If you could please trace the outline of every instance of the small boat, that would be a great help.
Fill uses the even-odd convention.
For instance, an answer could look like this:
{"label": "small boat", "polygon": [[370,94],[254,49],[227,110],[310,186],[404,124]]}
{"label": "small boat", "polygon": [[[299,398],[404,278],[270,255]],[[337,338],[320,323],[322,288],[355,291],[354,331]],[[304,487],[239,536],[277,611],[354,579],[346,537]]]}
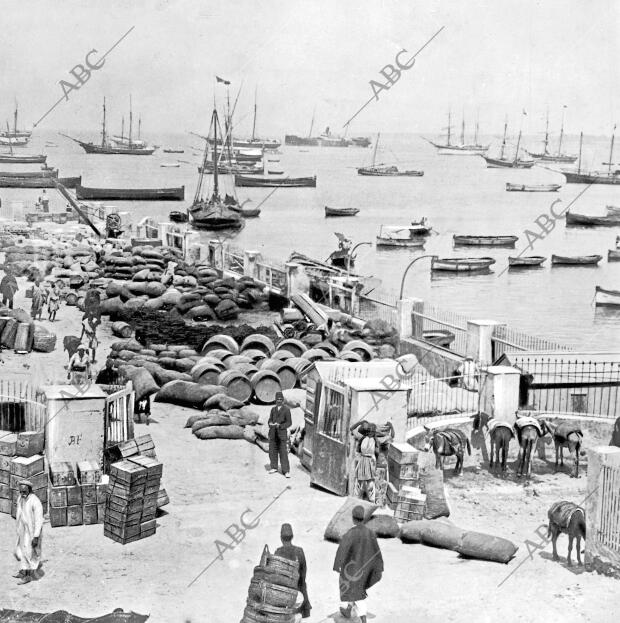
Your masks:
{"label": "small boat", "polygon": [[423,339],[427,342],[446,348],[450,348],[450,346],[454,341],[456,337],[454,333],[450,331],[441,329],[432,329],[428,330],[423,330]]}
{"label": "small boat", "polygon": [[171,222],[180,223],[186,223],[188,220],[188,216],[186,212],[176,211],[171,211],[169,214],[169,219]]}
{"label": "small boat", "polygon": [[542,265],[547,258],[543,256],[521,256],[517,257],[508,257],[508,264],[510,268],[525,268],[538,267]]}
{"label": "small boat", "polygon": [[432,227],[428,225],[425,216],[419,221],[412,221],[410,229],[413,235],[422,236],[430,235],[432,231]]}
{"label": "small boat", "polygon": [[254,218],[259,217],[261,212],[260,208],[256,208],[244,207],[243,205],[233,204],[228,206],[229,209],[246,218]]}
{"label": "small boat", "polygon": [[57,183],[61,184],[66,188],[77,188],[81,183],[81,176],[61,178],[53,177],[37,176],[39,177],[29,177],[25,178],[9,177],[6,178],[0,177],[0,187],[7,188],[55,188]]}
{"label": "small boat", "polygon": [[0,153],[0,163],[34,164],[39,163],[45,163],[48,156],[40,154],[36,155],[21,154],[23,155],[8,153]]}
{"label": "small boat", "polygon": [[348,207],[343,207],[337,208],[333,207],[325,206],[325,217],[333,217],[350,216],[354,216],[359,213],[360,210],[358,208]]}
{"label": "small boat", "polygon": [[595,306],[608,307],[620,307],[620,291],[616,290],[611,290],[603,288],[600,286],[595,286]]}
{"label": "small boat", "polygon": [[316,187],[317,176],[308,177],[290,178],[292,177],[281,178],[249,177],[241,175],[235,175],[234,180],[235,186],[240,187],[312,187]]}
{"label": "small boat", "polygon": [[606,205],[606,210],[607,214],[612,215],[616,215],[620,216],[620,207],[608,205],[607,207]]}
{"label": "small boat", "polygon": [[176,168],[180,167],[180,163],[176,162],[178,163],[160,163],[160,167],[171,168]]}
{"label": "small boat", "polygon": [[576,256],[560,256],[553,254],[551,258],[552,265],[597,265],[602,260],[602,256],[598,255]]}
{"label": "small boat", "polygon": [[554,192],[558,191],[562,186],[558,184],[546,184],[530,185],[520,184],[506,183],[506,191],[519,192]]}
{"label": "small boat", "polygon": [[382,225],[379,234],[376,238],[376,247],[415,247],[422,248],[425,243],[425,238],[412,233],[416,226],[388,226]]}
{"label": "small boat", "polygon": [[614,261],[620,261],[620,249],[611,249],[609,250],[608,251],[608,260],[609,262]]}
{"label": "small boat", "polygon": [[30,178],[57,177],[58,177],[58,169],[43,169],[45,170],[30,172],[0,172],[0,178],[17,178],[21,179]]}
{"label": "small boat", "polygon": [[423,171],[412,170],[400,171],[395,165],[376,164],[376,157],[380,134],[378,134],[373,153],[371,166],[365,167],[361,167],[357,169],[358,175],[366,176],[389,177],[399,177],[403,176],[408,177],[417,177],[425,175]]}
{"label": "small boat", "polygon": [[170,153],[175,154],[180,153],[184,153],[184,149],[173,149],[167,148],[169,149],[163,149],[163,153]]}
{"label": "small boat", "polygon": [[514,247],[518,237],[513,235],[502,235],[494,236],[484,235],[480,236],[472,235],[453,235],[453,241],[454,245],[465,246],[493,246]]}
{"label": "small boat", "polygon": [[572,225],[581,226],[620,226],[620,213],[616,214],[610,214],[598,216],[593,216],[574,213],[567,211],[566,214],[566,225],[568,226]]}
{"label": "small boat", "polygon": [[280,175],[284,174],[284,171],[281,169],[268,169],[267,172],[268,174],[273,175]]}
{"label": "small boat", "polygon": [[125,189],[84,187],[79,184],[76,188],[76,195],[78,199],[87,200],[119,200],[144,201],[169,200],[182,201],[184,198],[184,186],[180,187],[166,188],[129,188]]}
{"label": "small boat", "polygon": [[489,271],[490,266],[495,263],[495,259],[490,257],[474,257],[444,258],[433,257],[431,261],[431,271],[463,272],[467,273]]}

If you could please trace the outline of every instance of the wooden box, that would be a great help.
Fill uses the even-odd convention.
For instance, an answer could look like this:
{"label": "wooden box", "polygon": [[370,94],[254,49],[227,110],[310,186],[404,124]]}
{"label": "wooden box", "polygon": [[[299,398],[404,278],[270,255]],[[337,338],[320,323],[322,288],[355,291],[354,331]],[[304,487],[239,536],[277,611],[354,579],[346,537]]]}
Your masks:
{"label": "wooden box", "polygon": [[123,460],[115,463],[110,466],[110,481],[114,480],[116,485],[117,482],[133,488],[135,486],[146,484],[147,472],[146,468],[127,460]]}
{"label": "wooden box", "polygon": [[418,450],[406,442],[398,442],[390,444],[388,451],[388,459],[390,459],[396,463],[401,464],[410,464],[417,463]]}
{"label": "wooden box", "polygon": [[156,530],[156,523],[154,519],[147,521],[140,524],[140,538],[146,538],[155,534]]}
{"label": "wooden box", "polygon": [[98,523],[98,509],[97,504],[85,504],[83,507],[83,521],[84,525],[92,525]]}
{"label": "wooden box", "polygon": [[46,485],[45,487],[37,490],[33,490],[33,492],[40,500],[42,504],[44,513],[47,512],[48,502],[48,488]]}
{"label": "wooden box", "polygon": [[82,493],[82,502],[84,506],[88,505],[97,504],[97,498],[96,485],[94,484],[81,485]]}
{"label": "wooden box", "polygon": [[9,485],[7,484],[0,484],[0,498],[3,499],[12,499],[11,489]]}
{"label": "wooden box", "polygon": [[43,454],[45,443],[45,435],[44,431],[25,431],[17,434],[16,451],[16,455],[24,457],[29,457],[38,454]]}
{"label": "wooden box", "polygon": [[390,505],[394,504],[395,505],[398,499],[398,490],[392,483],[388,483],[386,492],[386,496],[387,500]]}
{"label": "wooden box", "polygon": [[67,506],[80,506],[83,504],[82,497],[82,489],[80,485],[74,485],[66,488],[67,494]]}
{"label": "wooden box", "polygon": [[136,536],[140,534],[140,523],[133,525],[129,525],[117,526],[110,524],[107,521],[104,525],[104,533],[108,532],[120,538],[125,539],[131,538]]}
{"label": "wooden box", "polygon": [[128,513],[140,512],[143,508],[143,499],[133,500],[129,501],[110,494],[107,499],[108,507],[113,509],[119,512]]}
{"label": "wooden box", "polygon": [[95,485],[96,489],[96,498],[98,504],[105,503],[107,498],[109,485],[106,483],[99,483]]}
{"label": "wooden box", "polygon": [[395,511],[395,518],[399,521],[407,521],[423,519],[426,500],[426,495],[422,493],[418,488],[405,486],[400,490]]}
{"label": "wooden box", "polygon": [[10,468],[12,457],[8,457],[0,454],[0,471],[9,471],[10,473],[11,466]]}
{"label": "wooden box", "polygon": [[67,497],[67,487],[56,487],[52,486],[49,490],[49,500],[51,508],[65,508],[68,506]]}
{"label": "wooden box", "polygon": [[134,439],[137,445],[139,454],[151,458],[156,459],[155,451],[155,447],[154,443],[150,434],[149,434],[138,437]]}
{"label": "wooden box", "polygon": [[412,478],[401,478],[393,477],[391,473],[389,479],[396,489],[399,490],[404,486],[416,486],[420,480]]}
{"label": "wooden box", "polygon": [[7,486],[10,482],[11,474],[9,470],[0,470],[0,484],[7,484]]}
{"label": "wooden box", "polygon": [[11,474],[25,478],[29,478],[44,471],[44,458],[40,455],[35,455],[30,457],[14,457],[11,463]]}
{"label": "wooden box", "polygon": [[158,493],[157,504],[157,508],[160,508],[168,504],[170,500],[166,491],[165,488],[161,488]]}
{"label": "wooden box", "polygon": [[[33,490],[38,490],[43,488],[47,488],[48,482],[48,478],[46,472],[42,472],[31,476],[27,478],[32,484]],[[19,487],[19,482],[23,480],[23,478],[19,476],[15,475],[11,475],[10,483],[11,489],[17,490]]]}
{"label": "wooden box", "polygon": [[145,468],[147,471],[147,479],[149,480],[155,478],[155,477],[161,479],[163,472],[163,464],[155,459],[148,456],[139,455],[130,458],[129,461],[130,461]]}
{"label": "wooden box", "polygon": [[115,496],[127,500],[137,500],[143,498],[145,490],[144,484],[134,486],[130,487],[116,481],[112,481],[108,486],[108,496]]}
{"label": "wooden box", "polygon": [[99,483],[101,479],[101,470],[99,464],[94,461],[81,461],[77,463],[77,473],[80,484],[91,484],[93,485]]}
{"label": "wooden box", "polygon": [[67,525],[72,526],[83,525],[83,505],[73,505],[67,507]]}
{"label": "wooden box", "polygon": [[394,479],[411,479],[413,480],[418,479],[419,475],[418,467],[417,463],[400,464],[390,460],[388,463],[390,480]]}
{"label": "wooden box", "polygon": [[75,474],[72,465],[67,462],[51,462],[50,469],[51,482],[53,486],[72,486],[76,484]]}
{"label": "wooden box", "polygon": [[13,433],[6,431],[0,431],[0,455],[9,456],[15,456],[17,447],[17,435]]}
{"label": "wooden box", "polygon": [[0,498],[0,513],[11,514],[12,506],[12,500],[9,498]]}
{"label": "wooden box", "polygon": [[97,523],[102,524],[104,523],[105,517],[106,504],[104,503],[101,503],[97,504],[97,513],[98,519]]}
{"label": "wooden box", "polygon": [[157,480],[151,484],[147,480],[147,484],[144,489],[144,496],[148,496],[153,494],[157,494],[159,491],[161,486],[161,482],[159,479]]}
{"label": "wooden box", "polygon": [[50,507],[49,511],[49,515],[51,527],[58,527],[67,526],[67,507]]}

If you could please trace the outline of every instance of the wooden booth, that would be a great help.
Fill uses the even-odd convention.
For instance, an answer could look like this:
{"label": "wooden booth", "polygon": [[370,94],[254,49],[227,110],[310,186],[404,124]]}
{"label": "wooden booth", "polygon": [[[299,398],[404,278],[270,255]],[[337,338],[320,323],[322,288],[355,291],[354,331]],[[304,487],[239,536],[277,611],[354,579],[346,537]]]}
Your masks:
{"label": "wooden booth", "polygon": [[407,406],[412,387],[403,384],[388,382],[389,378],[397,379],[396,368],[398,362],[391,360],[375,360],[368,362],[353,362],[339,361],[317,362],[307,376],[307,394],[305,414],[305,435],[301,461],[311,472],[311,483],[340,495],[347,495],[353,491],[354,483],[353,467],[356,440],[349,427],[362,420],[366,420],[380,426],[390,421],[395,430],[395,442],[406,442],[407,422]]}

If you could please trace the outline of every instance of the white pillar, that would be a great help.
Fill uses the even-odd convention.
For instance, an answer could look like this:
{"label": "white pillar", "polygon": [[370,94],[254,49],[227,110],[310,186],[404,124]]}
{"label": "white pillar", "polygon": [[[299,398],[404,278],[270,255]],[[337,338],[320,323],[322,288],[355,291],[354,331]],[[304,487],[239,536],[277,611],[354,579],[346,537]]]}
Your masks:
{"label": "white pillar", "polygon": [[471,357],[483,365],[492,364],[492,337],[495,327],[500,326],[504,324],[493,320],[468,320],[467,325],[467,338],[466,355]]}
{"label": "white pillar", "polygon": [[287,291],[283,294],[290,299],[294,294],[299,293],[309,294],[310,281],[302,265],[294,262],[288,262],[285,264],[286,272],[286,277]]}
{"label": "white pillar", "polygon": [[413,312],[415,304],[419,299],[409,298],[402,298],[397,303],[397,320],[398,324],[397,328],[400,340],[415,336],[412,312]]}
{"label": "white pillar", "polygon": [[518,369],[507,366],[490,366],[483,375],[481,379],[480,396],[480,412],[499,421],[507,422],[512,425],[515,420],[515,416],[519,403],[519,391],[520,373]]}

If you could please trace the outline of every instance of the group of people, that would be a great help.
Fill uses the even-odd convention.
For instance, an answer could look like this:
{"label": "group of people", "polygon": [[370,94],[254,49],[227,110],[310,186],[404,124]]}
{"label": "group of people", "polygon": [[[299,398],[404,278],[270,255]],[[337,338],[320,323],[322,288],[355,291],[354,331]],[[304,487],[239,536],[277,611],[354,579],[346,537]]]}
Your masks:
{"label": "group of people", "polygon": [[[61,293],[56,283],[52,283],[49,287],[43,286],[39,278],[35,278],[31,291],[31,316],[33,320],[42,320],[43,308],[47,304],[48,317],[51,322],[55,321],[57,312],[60,306]],[[8,266],[5,270],[5,274],[0,282],[0,293],[2,296],[2,304],[10,309],[14,309],[14,298],[18,290],[18,285],[16,277]]]}

